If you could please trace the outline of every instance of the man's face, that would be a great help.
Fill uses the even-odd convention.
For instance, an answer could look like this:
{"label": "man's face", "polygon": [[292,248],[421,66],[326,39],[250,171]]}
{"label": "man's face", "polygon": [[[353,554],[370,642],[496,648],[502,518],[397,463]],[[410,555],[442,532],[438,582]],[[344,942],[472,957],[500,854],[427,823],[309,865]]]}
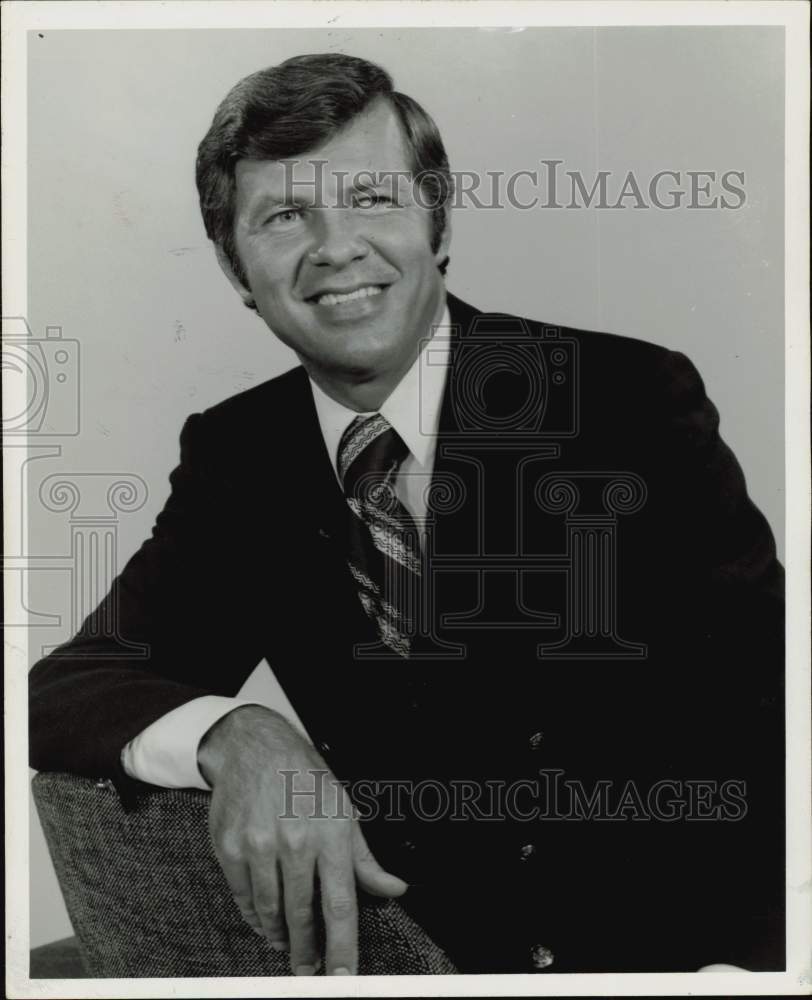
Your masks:
{"label": "man's face", "polygon": [[[318,148],[292,161],[240,160],[236,168],[236,245],[257,309],[271,330],[298,354],[305,367],[318,379],[330,382],[397,378],[407,370],[443,303],[443,283],[436,264],[446,256],[446,239],[436,252],[431,251],[431,211],[414,200],[411,183],[397,182],[410,171],[409,157],[396,113],[385,101],[378,101]],[[313,189],[317,177],[321,188]]]}

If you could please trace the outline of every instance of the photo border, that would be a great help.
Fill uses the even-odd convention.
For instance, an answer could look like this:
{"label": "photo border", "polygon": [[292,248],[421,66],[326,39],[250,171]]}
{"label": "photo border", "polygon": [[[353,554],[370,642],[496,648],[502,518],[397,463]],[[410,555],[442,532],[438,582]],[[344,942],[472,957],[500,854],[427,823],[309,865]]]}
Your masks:
{"label": "photo border", "polygon": [[[182,2],[154,3],[12,2],[4,3],[2,84],[7,99],[3,111],[3,315],[27,316],[26,259],[26,88],[28,31],[66,29],[364,27],[687,25],[782,25],[786,28],[785,349],[786,373],[787,683],[787,972],[777,973],[579,974],[388,977],[355,977],[351,980],[278,978],[29,980],[27,697],[28,650],[24,628],[6,636],[6,834],[7,992],[10,997],[150,997],[166,995],[181,997],[305,996],[682,995],[806,994],[812,986],[809,964],[810,928],[810,769],[809,578],[810,520],[808,218],[809,80],[809,7],[804,2],[640,2],[497,3],[327,2]],[[21,493],[8,479],[4,483],[6,539],[11,524],[19,524]],[[12,575],[5,582],[8,603],[27,597],[13,592],[18,582]],[[4,405],[15,406],[11,394]]]}

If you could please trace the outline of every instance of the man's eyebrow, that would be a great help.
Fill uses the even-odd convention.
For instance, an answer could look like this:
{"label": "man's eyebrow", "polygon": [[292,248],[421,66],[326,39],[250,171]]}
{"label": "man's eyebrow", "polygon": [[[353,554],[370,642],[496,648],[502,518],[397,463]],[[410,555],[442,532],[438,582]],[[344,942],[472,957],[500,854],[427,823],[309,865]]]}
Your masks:
{"label": "man's eyebrow", "polygon": [[347,178],[347,185],[344,190],[345,196],[351,197],[371,193],[385,193],[398,196],[409,191],[410,179],[408,172],[395,170],[381,170],[379,171],[362,171],[351,178]]}
{"label": "man's eyebrow", "polygon": [[410,180],[410,172],[397,170],[384,170],[370,171],[365,170],[357,172],[352,179],[353,182],[351,186],[353,190],[362,190],[381,187],[387,184],[397,183],[403,180]]}
{"label": "man's eyebrow", "polygon": [[287,206],[293,206],[299,203],[297,199],[280,197],[265,192],[247,205],[245,211],[245,218],[248,225],[256,224],[258,217],[263,217],[271,210]]}

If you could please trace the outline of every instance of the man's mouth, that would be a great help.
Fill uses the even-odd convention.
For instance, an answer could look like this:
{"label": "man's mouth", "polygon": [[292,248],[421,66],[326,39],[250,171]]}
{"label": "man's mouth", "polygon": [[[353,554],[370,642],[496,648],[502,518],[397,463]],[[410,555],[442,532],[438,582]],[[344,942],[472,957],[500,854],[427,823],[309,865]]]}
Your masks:
{"label": "man's mouth", "polygon": [[377,296],[384,290],[385,286],[375,285],[366,285],[347,292],[329,291],[323,292],[311,297],[310,301],[322,306],[333,306],[350,301]]}

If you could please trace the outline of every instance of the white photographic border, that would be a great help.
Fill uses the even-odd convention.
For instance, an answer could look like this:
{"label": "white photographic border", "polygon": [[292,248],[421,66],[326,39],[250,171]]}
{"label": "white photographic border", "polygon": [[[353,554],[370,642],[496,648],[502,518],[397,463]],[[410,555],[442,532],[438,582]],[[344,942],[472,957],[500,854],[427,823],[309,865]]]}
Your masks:
{"label": "white photographic border", "polygon": [[[782,973],[717,973],[412,977],[357,977],[353,979],[249,979],[29,980],[28,866],[27,671],[30,664],[24,628],[5,636],[7,992],[10,997],[92,997],[409,996],[758,995],[807,994],[812,987],[810,967],[812,889],[810,858],[810,589],[809,300],[808,296],[809,6],[802,2],[515,2],[217,2],[12,2],[4,4],[3,30],[3,315],[27,316],[26,263],[26,32],[34,30],[172,28],[439,26],[776,25],[786,29],[786,106],[785,269],[787,572],[788,597],[787,710],[787,971]],[[4,482],[6,532],[20,517],[21,491]],[[5,582],[9,601],[12,587],[25,586],[11,573]],[[17,413],[12,397],[3,404]]]}

